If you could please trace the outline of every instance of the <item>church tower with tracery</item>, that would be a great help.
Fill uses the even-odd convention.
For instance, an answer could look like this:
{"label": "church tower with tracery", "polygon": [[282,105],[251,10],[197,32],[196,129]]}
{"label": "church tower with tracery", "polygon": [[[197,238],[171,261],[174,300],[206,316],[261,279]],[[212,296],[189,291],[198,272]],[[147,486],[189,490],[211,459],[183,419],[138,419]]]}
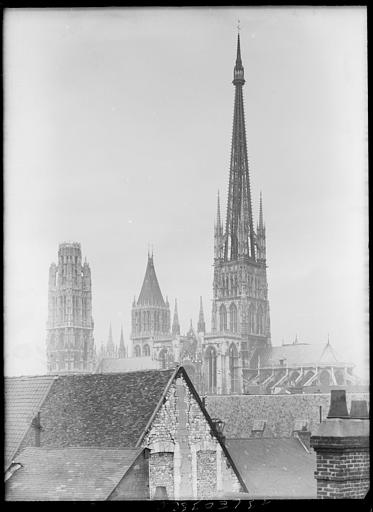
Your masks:
{"label": "church tower with tracery", "polygon": [[90,267],[86,261],[82,265],[81,247],[79,243],[61,243],[58,249],[58,265],[52,263],[49,270],[48,314],[47,329],[47,368],[49,373],[84,372],[94,371],[95,359],[95,350],[93,332],[91,274]]}
{"label": "church tower with tracery", "polygon": [[270,320],[266,266],[266,237],[263,216],[262,198],[260,197],[259,221],[255,231],[254,226],[246,136],[243,95],[244,77],[244,69],[241,58],[240,37],[238,33],[236,60],[233,75],[233,83],[235,91],[232,142],[225,227],[221,219],[220,198],[218,194],[217,211],[214,238],[214,264],[212,326],[212,333],[205,336],[205,347],[206,387],[209,392],[242,392],[242,377],[245,369],[255,364],[255,354],[271,345],[270,328]]}
{"label": "church tower with tracery", "polygon": [[172,343],[170,313],[170,308],[167,297],[164,301],[155,270],[153,254],[148,253],[148,258],[146,270],[142,286],[138,300],[134,299],[132,307],[132,327],[131,338],[133,345],[133,357],[151,356],[155,359],[160,359],[168,357],[172,352]]}

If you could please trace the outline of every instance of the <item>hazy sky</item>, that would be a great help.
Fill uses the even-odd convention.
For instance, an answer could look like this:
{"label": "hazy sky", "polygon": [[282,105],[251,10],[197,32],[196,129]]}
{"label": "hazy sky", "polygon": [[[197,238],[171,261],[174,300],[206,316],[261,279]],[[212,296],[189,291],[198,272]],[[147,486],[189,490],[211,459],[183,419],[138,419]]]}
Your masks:
{"label": "hazy sky", "polygon": [[301,342],[322,343],[328,338],[344,359],[356,362],[359,374],[367,364],[368,350],[367,155],[366,8],[331,8],[127,9],[8,9],[5,13],[4,65],[5,109],[5,370],[8,375],[44,373],[49,264],[56,261],[59,242],[79,241],[92,270],[94,333],[97,348],[106,341],[111,320],[115,342],[119,342],[121,322],[129,346],[131,305],[134,295],[139,295],[146,267],[148,244],[153,244],[156,270],[163,295],[168,296],[172,309],[177,296],[182,332],[197,321],[200,294],[203,298],[207,326],[210,330],[213,269],[213,231],[218,188],[225,213],[229,169],[234,90],[232,83],[238,17],[241,21],[241,48],[246,81],[244,91],[247,137],[255,222],[258,216],[259,194],[262,190],[267,236],[268,281],[273,345],[293,341],[296,333]]}

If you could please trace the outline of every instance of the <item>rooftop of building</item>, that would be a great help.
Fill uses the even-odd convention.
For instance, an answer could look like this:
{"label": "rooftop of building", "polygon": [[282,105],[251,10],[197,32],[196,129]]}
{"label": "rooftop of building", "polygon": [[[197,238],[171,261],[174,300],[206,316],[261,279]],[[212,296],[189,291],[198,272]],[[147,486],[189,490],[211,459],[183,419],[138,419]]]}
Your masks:
{"label": "rooftop of building", "polygon": [[253,438],[246,439],[227,439],[226,444],[248,489],[250,497],[257,499],[291,499],[295,498],[302,499],[316,498],[316,481],[313,474],[316,469],[316,453],[311,449],[309,454],[296,438],[281,439]]}
{"label": "rooftop of building", "polygon": [[[53,446],[58,436],[60,445],[95,447],[134,447],[142,434],[159,402],[166,387],[174,373],[175,369],[163,370],[133,371],[124,373],[82,374],[34,377],[21,377],[5,378],[5,410],[6,418],[5,427],[6,437],[5,442],[6,466],[10,463],[31,426],[37,412],[41,411],[41,425],[46,427],[42,434],[46,445]],[[47,408],[44,412],[43,405]]]}
{"label": "rooftop of building", "polygon": [[12,475],[6,483],[6,499],[10,501],[95,501],[106,500],[116,487],[143,450],[142,448],[130,449],[64,448],[56,449],[29,447],[22,451],[14,462],[22,465]]}

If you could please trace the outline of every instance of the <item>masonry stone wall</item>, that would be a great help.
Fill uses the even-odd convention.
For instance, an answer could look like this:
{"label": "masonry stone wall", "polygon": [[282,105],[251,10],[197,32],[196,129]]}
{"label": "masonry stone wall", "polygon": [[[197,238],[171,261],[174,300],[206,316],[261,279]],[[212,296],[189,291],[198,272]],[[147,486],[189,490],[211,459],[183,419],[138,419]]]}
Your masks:
{"label": "masonry stone wall", "polygon": [[206,499],[215,497],[217,493],[217,470],[216,451],[209,450],[207,451],[197,451],[197,490],[198,496]]}
{"label": "masonry stone wall", "polygon": [[[156,485],[164,485],[163,468],[159,454],[163,452],[173,453],[173,471],[174,499],[200,499],[204,496],[211,496],[211,482],[216,481],[215,498],[229,492],[240,492],[240,483],[215,436],[211,434],[211,428],[199,405],[190,391],[184,379],[180,377],[176,382],[172,384],[162,405],[152,422],[151,428],[143,439],[142,446],[151,449],[150,464],[150,496],[154,496]],[[213,452],[209,463],[203,471],[198,473],[198,452]],[[215,465],[210,461],[215,456]]]}
{"label": "masonry stone wall", "polygon": [[157,486],[162,486],[166,488],[167,496],[171,501],[174,497],[174,453],[165,452],[161,453],[152,453],[150,456],[149,472],[150,486],[150,495],[154,497]]}
{"label": "masonry stone wall", "polygon": [[110,501],[135,500],[145,500],[149,498],[149,457],[142,452],[140,455],[123,478],[109,498]]}
{"label": "masonry stone wall", "polygon": [[[266,426],[263,437],[291,437],[296,419],[306,419],[310,430],[314,435],[320,423],[320,405],[322,409],[322,420],[327,416],[330,404],[330,393],[328,394],[261,395],[215,396],[206,396],[206,407],[211,417],[218,417],[226,423],[224,433],[227,438],[246,438],[250,436],[254,420],[266,420]],[[369,393],[347,393],[347,403],[349,408],[352,400],[365,400],[369,403]]]}

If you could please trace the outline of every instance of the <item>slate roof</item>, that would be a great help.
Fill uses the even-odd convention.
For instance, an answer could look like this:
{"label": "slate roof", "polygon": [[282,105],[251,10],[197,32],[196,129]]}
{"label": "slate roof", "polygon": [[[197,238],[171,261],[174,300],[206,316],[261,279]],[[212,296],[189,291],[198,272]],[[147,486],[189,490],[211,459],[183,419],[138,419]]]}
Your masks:
{"label": "slate roof", "polygon": [[119,447],[134,447],[142,434],[159,402],[168,383],[175,373],[175,369],[116,373],[60,376],[55,382],[41,413],[41,423],[44,428],[42,438],[44,446]]}
{"label": "slate roof", "polygon": [[38,376],[34,377],[8,377],[4,379],[5,419],[5,465],[9,464],[20,445],[30,426],[32,421],[48,393],[55,379],[53,376]]}
{"label": "slate roof", "polygon": [[102,358],[100,362],[98,363],[96,373],[116,373],[134,371],[155,369],[159,368],[160,364],[159,361],[154,360],[150,357],[116,358]]}
{"label": "slate roof", "polygon": [[73,501],[77,500],[96,501],[107,499],[126,473],[143,449],[128,449],[124,450],[116,449],[72,448],[55,449],[37,448],[33,447],[24,449],[17,457],[15,461],[23,465],[10,478],[6,483],[6,501],[61,501]]}
{"label": "slate roof", "polygon": [[316,467],[316,453],[311,449],[311,453],[307,453],[298,440],[294,438],[281,439],[271,438],[253,438],[251,439],[226,439],[226,445],[248,489],[250,497],[257,499],[289,499],[293,498],[302,499],[316,498],[317,489],[314,474]]}
{"label": "slate roof", "polygon": [[280,359],[285,359],[285,365],[315,365],[318,363],[328,363],[335,364],[341,361],[330,344],[317,344],[295,343],[287,345],[270,347],[260,355],[260,363],[261,367],[272,366],[280,366]]}
{"label": "slate roof", "polygon": [[143,283],[139,297],[136,305],[152,305],[164,307],[166,306],[162,295],[155,271],[153,257],[149,255],[148,260],[146,271]]}

